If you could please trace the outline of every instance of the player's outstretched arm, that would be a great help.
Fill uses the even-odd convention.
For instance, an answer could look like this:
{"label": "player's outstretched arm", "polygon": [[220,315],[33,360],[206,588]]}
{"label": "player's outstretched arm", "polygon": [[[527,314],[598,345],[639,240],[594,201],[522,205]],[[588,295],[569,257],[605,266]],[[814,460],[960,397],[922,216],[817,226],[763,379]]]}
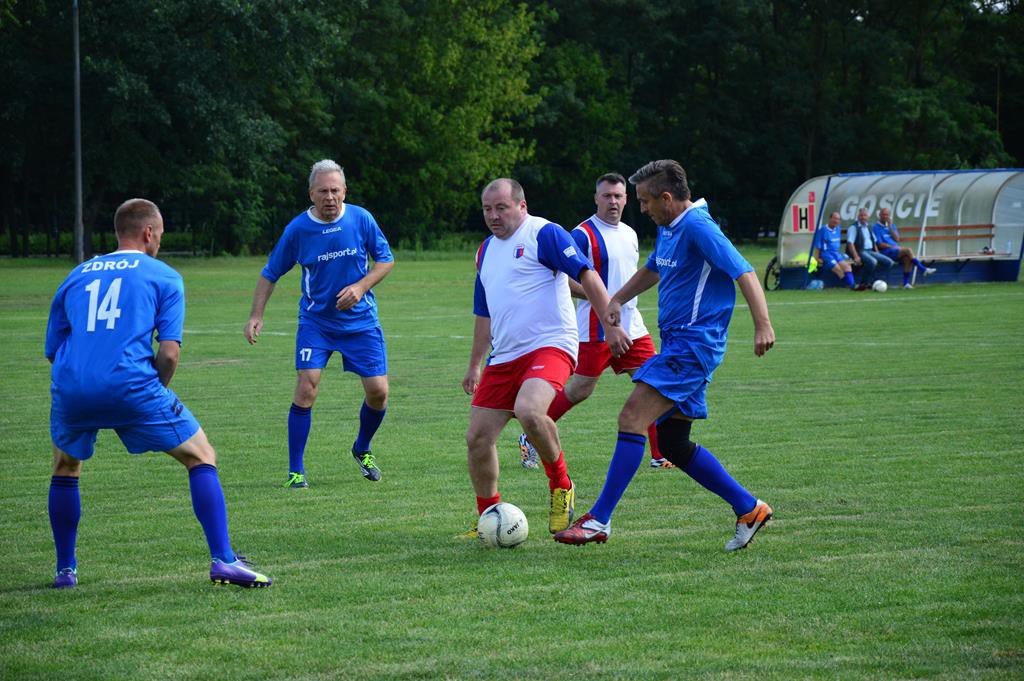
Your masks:
{"label": "player's outstretched arm", "polygon": [[[595,271],[588,269],[580,275],[580,283],[587,297],[599,319],[605,320],[608,314],[610,299],[604,284],[599,275]],[[613,355],[617,357],[625,353],[633,343],[620,325],[617,316],[614,322],[604,322],[605,334],[605,340]]]}
{"label": "player's outstretched arm", "polygon": [[601,320],[612,325],[618,325],[620,321],[621,306],[641,293],[656,285],[660,279],[660,275],[642,265],[637,271],[615,294],[611,296],[606,317]]}
{"label": "player's outstretched arm", "polygon": [[157,352],[154,358],[154,364],[157,370],[160,382],[165,386],[168,386],[172,379],[176,370],[180,356],[180,345],[178,341],[172,340],[168,341],[160,341]]}
{"label": "player's outstretched arm", "polygon": [[341,289],[336,296],[336,309],[341,310],[349,309],[360,301],[366,292],[378,284],[394,268],[394,261],[387,262],[375,262],[369,272],[361,279]]}
{"label": "player's outstretched arm", "polygon": [[475,319],[473,340],[469,364],[462,384],[465,394],[473,394],[479,384],[482,372],[481,365],[491,343],[490,318],[477,315]]}
{"label": "player's outstretched arm", "polygon": [[737,279],[737,283],[748,305],[754,324],[754,347],[755,355],[760,357],[772,348],[775,342],[775,334],[770,320],[765,296],[756,274],[751,271],[743,274]]}
{"label": "player's outstretched arm", "polygon": [[255,344],[262,329],[263,325],[263,318],[266,305],[270,298],[276,285],[261,275],[258,279],[254,293],[250,316],[244,328],[244,335],[249,344]]}

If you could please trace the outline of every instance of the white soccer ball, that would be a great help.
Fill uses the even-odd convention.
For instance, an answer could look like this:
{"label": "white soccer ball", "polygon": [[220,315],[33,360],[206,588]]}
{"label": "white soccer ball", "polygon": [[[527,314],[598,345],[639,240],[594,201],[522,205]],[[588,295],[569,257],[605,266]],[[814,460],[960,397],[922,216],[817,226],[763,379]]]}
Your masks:
{"label": "white soccer ball", "polygon": [[888,287],[886,282],[882,280],[875,280],[872,285],[872,290],[876,292],[882,293],[886,292]]}
{"label": "white soccer ball", "polygon": [[488,547],[512,548],[524,542],[528,536],[528,523],[525,514],[516,505],[500,502],[485,509],[478,519],[477,530],[480,541]]}

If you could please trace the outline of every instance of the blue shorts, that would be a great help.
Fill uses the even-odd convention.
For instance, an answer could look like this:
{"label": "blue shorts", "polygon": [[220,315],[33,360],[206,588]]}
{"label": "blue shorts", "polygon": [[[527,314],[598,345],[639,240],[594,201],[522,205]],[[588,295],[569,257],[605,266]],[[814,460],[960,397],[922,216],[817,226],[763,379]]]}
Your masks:
{"label": "blue shorts", "polygon": [[[50,427],[52,440],[56,447],[78,460],[86,460],[92,457],[98,429],[113,429],[131,454],[137,454],[149,451],[168,451],[182,444],[198,432],[200,425],[191,412],[170,389],[163,388],[159,397],[146,396],[141,403],[106,407],[109,418],[97,418],[95,413],[86,414],[65,405],[81,404],[83,398],[67,399],[54,392],[52,401]],[[122,419],[127,412],[132,418],[126,422]]]}
{"label": "blue shorts", "polygon": [[296,337],[295,365],[297,370],[325,368],[333,352],[341,353],[343,362],[343,370],[364,377],[382,376],[387,374],[386,346],[382,330],[379,326],[353,333],[337,333],[323,330],[314,324],[300,321]]}
{"label": "blue shorts", "polygon": [[840,262],[848,261],[850,259],[844,255],[837,256],[827,253],[822,253],[821,256],[823,263],[823,267],[828,270],[830,270],[836,266]]}
{"label": "blue shorts", "polygon": [[881,250],[880,252],[884,255],[895,261],[899,259],[899,247],[888,247]]}
{"label": "blue shorts", "polygon": [[706,419],[708,414],[705,397],[706,391],[710,378],[692,353],[685,351],[675,354],[665,354],[663,345],[663,352],[649,359],[634,374],[632,379],[634,383],[641,382],[647,384],[668,399],[675,403],[675,408],[658,418],[658,424],[677,410],[682,415],[692,419]]}

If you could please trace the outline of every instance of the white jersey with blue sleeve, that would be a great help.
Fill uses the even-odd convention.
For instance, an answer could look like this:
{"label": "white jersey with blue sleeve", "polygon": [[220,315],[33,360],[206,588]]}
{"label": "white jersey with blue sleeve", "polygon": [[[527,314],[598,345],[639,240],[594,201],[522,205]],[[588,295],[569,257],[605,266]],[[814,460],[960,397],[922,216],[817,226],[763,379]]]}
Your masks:
{"label": "white jersey with blue sleeve", "polygon": [[360,280],[370,271],[370,258],[375,262],[390,262],[394,259],[387,241],[372,215],[362,207],[344,203],[342,215],[332,222],[325,222],[314,217],[310,209],[297,216],[288,224],[273,250],[261,275],[274,284],[297,263],[302,269],[300,285],[299,320],[315,323],[324,330],[339,333],[354,333],[378,326],[377,307],[373,291],[369,290],[356,305],[347,310],[336,310],[336,296],[343,288]]}
{"label": "white jersey with blue sleeve", "polygon": [[181,276],[169,266],[140,251],[127,250],[96,257],[75,267],[58,289],[51,306],[45,342],[45,356],[53,362],[51,390],[62,398],[62,404],[75,405],[68,418],[77,423],[95,422],[102,427],[115,427],[119,418],[129,422],[136,415],[128,404],[143,405],[148,399],[166,393],[154,364],[153,333],[158,341],[181,341],[185,312],[184,286]]}
{"label": "white jersey with blue sleeve", "polygon": [[701,198],[666,227],[660,227],[655,250],[647,260],[646,268],[659,274],[659,326],[664,353],[668,344],[679,344],[693,351],[709,377],[725,354],[728,329],[735,303],[735,280],[744,273],[753,271],[752,266],[744,259],[710,216],[706,202]]}
{"label": "white jersey with blue sleeve", "polygon": [[477,251],[477,273],[474,298],[474,315],[490,318],[492,351],[487,364],[500,364],[514,360],[542,347],[551,347],[563,350],[576,360],[579,340],[567,276],[577,279],[589,266],[580,256],[573,241],[563,228],[542,218],[528,215],[516,231],[506,239],[488,237]]}
{"label": "white jersey with blue sleeve", "polygon": [[[636,233],[628,224],[621,222],[613,226],[594,215],[576,227],[571,235],[582,255],[586,258],[592,269],[600,275],[610,295],[614,294],[636,273],[639,256],[638,239]],[[576,316],[580,342],[605,341],[604,327],[587,299],[577,301]],[[637,299],[633,298],[622,305],[620,325],[633,341],[649,334],[637,306]]]}

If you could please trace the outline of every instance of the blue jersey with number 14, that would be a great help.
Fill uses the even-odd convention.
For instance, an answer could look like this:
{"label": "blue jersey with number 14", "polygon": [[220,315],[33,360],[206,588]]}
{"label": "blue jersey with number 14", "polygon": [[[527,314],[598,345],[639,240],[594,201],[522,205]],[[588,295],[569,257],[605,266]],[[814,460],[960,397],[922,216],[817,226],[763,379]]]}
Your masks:
{"label": "blue jersey with number 14", "polygon": [[77,266],[59,287],[51,306],[45,344],[45,356],[52,361],[52,390],[65,398],[64,403],[75,404],[75,410],[87,421],[87,414],[131,416],[123,408],[128,404],[142,404],[147,398],[165,393],[153,361],[153,332],[159,341],[181,341],[185,311],[184,285],[181,276],[169,266],[139,251],[130,250],[99,256]]}

